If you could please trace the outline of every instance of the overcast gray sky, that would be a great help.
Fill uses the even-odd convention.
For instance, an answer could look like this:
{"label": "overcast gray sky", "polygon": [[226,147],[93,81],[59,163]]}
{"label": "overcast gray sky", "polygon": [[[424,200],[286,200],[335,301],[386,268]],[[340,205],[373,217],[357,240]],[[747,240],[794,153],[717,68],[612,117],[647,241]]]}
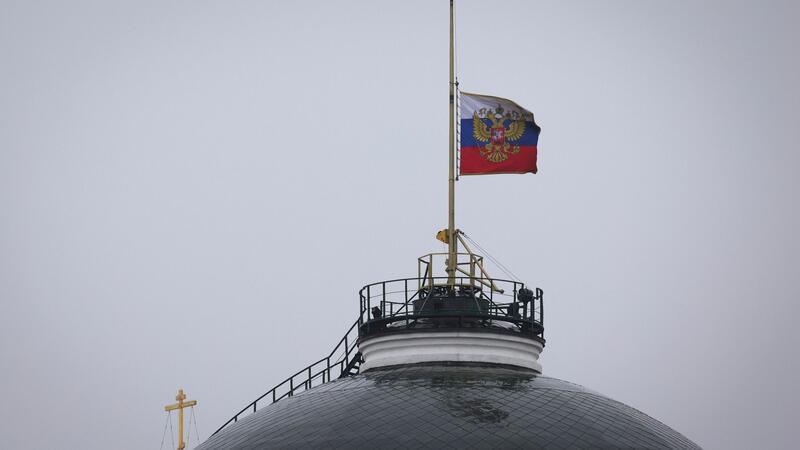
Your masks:
{"label": "overcast gray sky", "polygon": [[[196,400],[201,440],[243,406],[294,371],[327,353],[358,314],[357,290],[366,283],[416,274],[415,257],[442,248],[433,235],[446,224],[447,104],[447,2],[85,1],[0,1],[0,431],[4,448],[157,449],[165,420],[163,409],[181,386]],[[590,1],[568,2],[461,0],[458,7],[459,76],[463,90],[508,97],[534,112],[541,127],[539,174],[465,178],[457,184],[457,224],[526,281],[545,290],[547,346],[542,358],[545,374],[582,384],[651,414],[708,449],[791,448],[796,442],[800,259],[798,193],[800,118],[800,9],[797,2]]]}

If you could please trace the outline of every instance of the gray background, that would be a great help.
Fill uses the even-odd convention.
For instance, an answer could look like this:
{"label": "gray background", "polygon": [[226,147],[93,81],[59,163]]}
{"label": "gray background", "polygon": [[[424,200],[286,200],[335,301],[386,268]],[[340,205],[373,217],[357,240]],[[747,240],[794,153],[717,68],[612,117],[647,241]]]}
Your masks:
{"label": "gray background", "polygon": [[[163,409],[181,386],[195,399],[201,440],[262,391],[328,351],[357,315],[357,290],[365,283],[415,274],[415,257],[443,247],[432,237],[446,222],[447,67],[447,1],[379,2],[86,2],[0,2],[0,445],[4,448],[157,448],[165,421]],[[651,414],[709,449],[791,448],[798,420],[797,331],[800,260],[798,197],[800,74],[797,49],[800,9],[795,2],[497,2],[465,0],[458,5],[459,71],[463,90],[509,97],[534,111],[541,128],[539,174],[465,178],[458,185],[458,224],[523,279],[546,290],[548,344],[542,359],[545,374],[580,383]]]}

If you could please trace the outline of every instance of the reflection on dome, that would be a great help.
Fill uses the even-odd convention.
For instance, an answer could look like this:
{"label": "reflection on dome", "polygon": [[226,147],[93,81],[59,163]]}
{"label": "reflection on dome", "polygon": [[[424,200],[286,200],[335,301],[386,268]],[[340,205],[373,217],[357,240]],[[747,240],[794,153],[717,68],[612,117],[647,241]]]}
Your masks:
{"label": "reflection on dome", "polygon": [[459,448],[585,448],[690,449],[699,447],[671,428],[635,409],[575,384],[540,375],[533,371],[510,366],[444,363],[430,363],[376,368],[355,376],[342,378],[316,387],[268,406],[230,426],[210,438],[198,449],[291,448]]}

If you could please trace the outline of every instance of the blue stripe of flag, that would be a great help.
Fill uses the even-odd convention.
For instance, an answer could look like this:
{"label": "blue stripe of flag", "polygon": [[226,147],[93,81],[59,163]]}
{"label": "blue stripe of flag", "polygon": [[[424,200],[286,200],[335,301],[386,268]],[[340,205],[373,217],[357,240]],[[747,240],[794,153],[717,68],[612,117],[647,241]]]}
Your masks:
{"label": "blue stripe of flag", "polygon": [[[473,138],[473,117],[461,119],[461,147],[482,147],[487,144],[479,141]],[[520,139],[512,142],[508,141],[510,144],[524,146],[537,146],[540,129],[533,121],[527,121],[525,131]],[[489,126],[492,123],[487,119],[481,119]],[[504,124],[507,128],[510,122],[506,120]]]}

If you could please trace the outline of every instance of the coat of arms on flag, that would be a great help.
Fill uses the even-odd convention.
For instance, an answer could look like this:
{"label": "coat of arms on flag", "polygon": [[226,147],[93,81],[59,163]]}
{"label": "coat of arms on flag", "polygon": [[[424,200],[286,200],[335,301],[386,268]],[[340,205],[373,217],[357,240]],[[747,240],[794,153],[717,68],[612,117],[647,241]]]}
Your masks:
{"label": "coat of arms on flag", "polygon": [[533,114],[510,100],[497,97],[466,93],[462,92],[460,97],[461,121],[461,158],[460,171],[461,175],[482,174],[537,172],[536,162],[538,137],[541,129],[535,122]]}

